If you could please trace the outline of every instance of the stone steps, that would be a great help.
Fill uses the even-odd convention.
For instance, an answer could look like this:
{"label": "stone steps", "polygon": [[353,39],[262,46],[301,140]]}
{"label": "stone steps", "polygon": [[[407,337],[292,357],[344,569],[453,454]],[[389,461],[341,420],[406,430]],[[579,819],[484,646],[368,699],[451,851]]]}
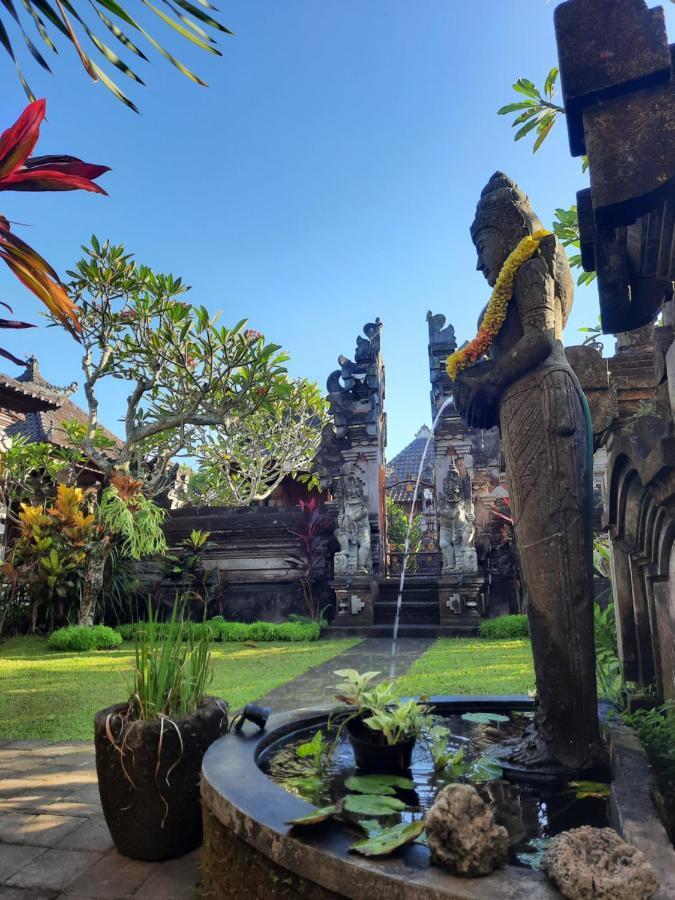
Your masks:
{"label": "stone steps", "polygon": [[[474,637],[478,636],[478,624],[475,617],[466,620],[458,617],[458,621],[451,625],[429,624],[400,624],[399,629],[399,637],[401,638]],[[358,626],[342,625],[333,625],[326,629],[323,636],[327,638],[343,638],[347,637],[366,638],[392,638],[393,624],[375,624]]]}
{"label": "stone steps", "polygon": [[[415,625],[419,624],[440,625],[438,600],[411,600],[404,596],[401,606],[400,619],[401,624]],[[396,600],[386,601],[377,600],[374,605],[374,624],[394,624],[397,605]]]}

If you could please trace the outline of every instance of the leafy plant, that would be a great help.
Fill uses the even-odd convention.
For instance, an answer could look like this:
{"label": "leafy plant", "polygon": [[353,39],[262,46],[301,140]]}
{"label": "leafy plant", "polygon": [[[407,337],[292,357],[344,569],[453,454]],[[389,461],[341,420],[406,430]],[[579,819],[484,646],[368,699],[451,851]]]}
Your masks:
{"label": "leafy plant", "polygon": [[521,77],[513,84],[513,90],[526,97],[526,99],[505,105],[498,110],[498,115],[517,114],[512,123],[512,127],[519,127],[514,136],[515,141],[520,140],[530,133],[535,132],[536,136],[533,146],[533,153],[537,151],[550,132],[557,118],[565,113],[564,107],[552,102],[556,92],[556,85],[558,77],[558,68],[554,67],[549,72],[544,83],[543,91],[539,90],[532,81]]}
{"label": "leafy plant", "polygon": [[323,732],[318,730],[312,739],[298,746],[295,751],[299,759],[310,758],[313,767],[317,773],[322,771],[326,760],[330,753],[331,746],[325,737]]}
{"label": "leafy plant", "polygon": [[321,619],[322,611],[319,600],[315,597],[315,588],[318,577],[323,573],[325,563],[321,548],[320,535],[324,520],[316,499],[312,497],[308,502],[300,500],[300,506],[303,516],[303,522],[300,530],[290,529],[287,530],[300,541],[300,549],[299,553],[287,559],[288,564],[299,573],[299,579],[303,593],[304,604],[307,617],[316,622]]}
{"label": "leafy plant", "polygon": [[[405,541],[408,531],[409,517],[405,510],[394,501],[392,497],[386,496],[386,505],[387,540],[390,550],[401,553],[405,548]],[[417,561],[414,555],[421,550],[423,538],[423,518],[421,514],[413,518],[410,530],[409,545],[409,554],[406,566],[406,571],[412,572],[416,571]]]}
{"label": "leafy plant", "polygon": [[[556,218],[552,227],[554,232],[565,248],[572,247],[580,251],[580,237],[577,208],[573,203],[567,210],[560,208],[555,209]],[[578,275],[577,284],[589,284],[596,278],[596,272],[582,272]],[[580,252],[569,256],[569,263],[574,268],[582,268],[582,258]],[[582,327],[581,331],[593,331]]]}
{"label": "leafy plant", "polygon": [[462,715],[462,720],[477,724],[484,724],[488,725],[495,724],[499,727],[500,724],[509,721],[509,717],[501,714],[486,712],[482,712],[474,713],[470,712]]}
{"label": "leafy plant", "polygon": [[145,626],[137,632],[133,681],[129,704],[129,716],[132,721],[153,719],[161,716],[172,717],[189,714],[198,708],[205,696],[206,687],[212,676],[212,667],[208,632],[204,630],[196,634],[190,629],[185,637],[186,624],[178,601],[173,607],[167,629],[160,634],[157,629],[159,622],[150,605]]}
{"label": "leafy plant", "polygon": [[397,700],[384,707],[374,708],[371,715],[363,719],[364,724],[373,731],[383,735],[388,745],[392,746],[413,738],[419,737],[428,724],[428,707],[415,700]]}
{"label": "leafy plant", "polygon": [[[38,141],[40,126],[46,115],[46,100],[38,100],[27,106],[17,121],[0,136],[0,190],[30,191],[81,190],[105,194],[104,190],[93,181],[107,171],[109,167],[85,163],[72,156],[52,156],[30,157]],[[79,328],[76,310],[56,272],[40,254],[11,232],[9,221],[0,214],[0,257],[17,278],[46,306],[55,321],[77,337]],[[0,319],[0,328],[26,328],[31,326],[24,322]],[[4,27],[0,18],[0,41],[13,56]],[[0,347],[0,355],[20,365],[26,363]],[[5,8],[14,11],[12,0],[6,0]],[[29,7],[31,0],[24,0]]]}
{"label": "leafy plant", "polygon": [[166,541],[162,527],[166,514],[156,503],[141,492],[139,482],[134,483],[126,476],[113,476],[112,484],[103,490],[98,509],[98,519],[107,531],[119,539],[121,552],[130,559],[139,560],[144,557],[162,553],[166,550]]}
{"label": "leafy plant", "polygon": [[607,799],[610,797],[611,787],[610,783],[606,783],[591,781],[570,781],[568,786],[575,794],[577,799],[595,798],[596,799]]}
{"label": "leafy plant", "polygon": [[217,576],[217,571],[213,569],[206,573],[203,566],[203,554],[215,545],[209,539],[211,533],[198,530],[192,530],[190,535],[181,542],[177,553],[167,554],[164,558],[165,573],[172,582],[178,582],[181,592],[186,598],[195,599],[203,604],[207,602],[208,587]]}
{"label": "leafy plant", "polygon": [[672,840],[675,839],[675,706],[670,702],[653,709],[639,709],[630,715],[624,714],[624,720],[634,729],[644,746],[650,762],[654,768],[657,782],[664,804],[663,812],[666,826]]}
{"label": "leafy plant", "polygon": [[[135,33],[143,37],[152,47],[184,75],[197,84],[205,86],[205,82],[192,72],[161,45],[152,34],[143,27],[130,10],[114,0],[92,0],[89,6],[75,0],[23,0],[23,21],[20,7],[11,0],[6,0],[4,14],[0,21],[1,44],[14,64],[20,81],[30,100],[34,99],[33,93],[20,67],[10,36],[11,25],[18,29],[33,59],[46,71],[51,73],[50,66],[25,29],[25,23],[34,28],[49,51],[57,52],[53,37],[57,31],[60,37],[70,42],[85,71],[93,81],[99,81],[116,97],[132,110],[137,111],[136,107],[104,70],[85,51],[81,43],[83,35],[91,42],[102,59],[136,83],[143,85],[143,81],[119,55],[116,51],[105,43],[87,20],[85,12],[96,14],[95,25],[104,26],[126,51],[147,63],[147,56],[129,35]],[[164,9],[144,0],[143,5],[136,3],[138,10],[148,9],[181,37],[209,53],[221,55],[215,44],[215,39],[206,29],[227,34],[233,33],[210,15],[215,9],[208,0],[200,0],[200,6],[186,0],[176,0],[176,5],[166,4],[173,16]]]}
{"label": "leafy plant", "polygon": [[95,650],[102,650],[113,649],[122,643],[122,637],[116,630],[104,625],[97,625],[93,626],[70,626],[59,629],[53,632],[48,641],[48,647],[53,650],[64,652],[85,652]]}
{"label": "leafy plant", "polygon": [[[336,687],[338,699],[360,710],[367,708],[374,688],[372,682],[380,673],[376,671],[361,673],[353,669],[340,669],[333,673],[343,680]],[[383,701],[391,692],[393,685],[387,684],[381,696]]]}

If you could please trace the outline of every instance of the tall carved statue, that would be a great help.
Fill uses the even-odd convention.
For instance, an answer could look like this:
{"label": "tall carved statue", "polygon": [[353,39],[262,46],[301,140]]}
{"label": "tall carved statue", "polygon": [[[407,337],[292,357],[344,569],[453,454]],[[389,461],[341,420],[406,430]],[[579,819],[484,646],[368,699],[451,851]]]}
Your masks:
{"label": "tall carved statue", "polygon": [[[572,307],[573,287],[567,257],[555,236],[537,234],[543,227],[520,188],[503,173],[495,173],[482,192],[471,233],[478,255],[478,268],[493,288],[508,256],[529,236],[534,234],[539,247],[517,269],[505,320],[494,339],[490,359],[477,362],[457,374],[455,389],[458,411],[468,426],[487,427],[500,424],[519,557],[529,598],[528,615],[536,674],[537,700],[534,724],[511,757],[514,762],[543,767],[560,765],[576,769],[590,768],[602,760],[597,711],[593,618],[592,547],[591,434],[587,402],[563,351],[562,332]],[[487,315],[483,333],[490,325]]]}
{"label": "tall carved statue", "polygon": [[343,480],[342,499],[338,515],[335,536],[339,544],[339,549],[334,558],[334,576],[349,575],[366,575],[372,570],[370,526],[368,508],[361,481],[355,475],[348,475]]}
{"label": "tall carved statue", "polygon": [[469,497],[465,496],[462,479],[453,463],[443,483],[443,490],[439,503],[439,545],[442,555],[442,574],[475,574],[477,570],[477,555],[473,545],[475,529],[472,520],[472,506],[469,487]]}

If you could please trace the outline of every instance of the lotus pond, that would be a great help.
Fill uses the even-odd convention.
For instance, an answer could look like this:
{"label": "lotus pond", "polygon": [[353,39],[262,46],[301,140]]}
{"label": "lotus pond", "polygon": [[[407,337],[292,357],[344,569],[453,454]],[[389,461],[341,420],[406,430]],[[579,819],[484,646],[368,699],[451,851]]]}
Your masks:
{"label": "lotus pond", "polygon": [[494,811],[496,821],[508,830],[510,841],[509,863],[536,869],[551,838],[558,833],[582,825],[607,826],[609,785],[547,778],[520,780],[512,772],[504,771],[494,755],[498,744],[521,737],[533,714],[528,711],[511,711],[506,715],[489,712],[472,712],[433,716],[431,726],[415,745],[411,767],[405,775],[365,774],[355,767],[353,751],[345,728],[340,728],[339,716],[326,726],[305,728],[267,746],[258,759],[259,766],[276,784],[319,807],[316,812],[292,824],[306,832],[331,818],[340,820],[346,828],[354,831],[353,851],[369,856],[383,856],[412,841],[424,843],[423,820],[439,791],[451,781],[472,783]]}

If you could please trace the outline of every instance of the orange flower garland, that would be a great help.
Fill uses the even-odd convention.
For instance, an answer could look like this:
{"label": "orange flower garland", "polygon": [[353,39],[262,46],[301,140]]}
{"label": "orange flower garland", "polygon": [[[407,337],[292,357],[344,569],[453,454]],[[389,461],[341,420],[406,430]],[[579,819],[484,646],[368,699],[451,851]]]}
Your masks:
{"label": "orange flower garland", "polygon": [[451,354],[447,359],[446,368],[448,374],[453,381],[458,373],[468,368],[486,354],[502,327],[506,317],[509,303],[512,296],[515,277],[521,265],[533,256],[544,237],[551,233],[542,229],[523,238],[507,258],[500,271],[484,316],[476,337],[464,347]]}

